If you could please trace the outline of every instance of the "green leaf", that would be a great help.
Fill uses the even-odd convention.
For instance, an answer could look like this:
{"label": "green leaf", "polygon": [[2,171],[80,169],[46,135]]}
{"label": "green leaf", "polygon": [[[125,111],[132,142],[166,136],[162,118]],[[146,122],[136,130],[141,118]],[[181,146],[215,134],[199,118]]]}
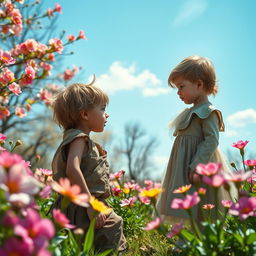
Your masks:
{"label": "green leaf", "polygon": [[256,233],[252,233],[247,237],[246,242],[247,244],[251,244],[255,242],[256,242]]}
{"label": "green leaf", "polygon": [[80,249],[77,243],[77,242],[74,237],[72,232],[70,231],[72,230],[68,230],[69,235],[71,243],[72,243],[73,249],[75,250],[76,256],[80,251]]}
{"label": "green leaf", "polygon": [[84,252],[88,253],[92,247],[93,246],[94,234],[95,218],[93,218],[93,220],[91,222],[85,238],[84,244],[83,251]]}
{"label": "green leaf", "polygon": [[113,250],[114,249],[109,249],[101,253],[96,255],[97,256],[106,256],[110,254]]}
{"label": "green leaf", "polygon": [[53,238],[51,242],[51,246],[55,247],[56,246],[60,244],[66,239],[68,238],[67,234],[66,236],[60,235],[61,236],[57,236]]}
{"label": "green leaf", "polygon": [[243,238],[242,236],[236,233],[234,234],[233,235],[242,246],[244,245]]}
{"label": "green leaf", "polygon": [[188,241],[192,241],[192,240],[196,239],[195,235],[192,233],[184,229],[181,231],[181,233]]}

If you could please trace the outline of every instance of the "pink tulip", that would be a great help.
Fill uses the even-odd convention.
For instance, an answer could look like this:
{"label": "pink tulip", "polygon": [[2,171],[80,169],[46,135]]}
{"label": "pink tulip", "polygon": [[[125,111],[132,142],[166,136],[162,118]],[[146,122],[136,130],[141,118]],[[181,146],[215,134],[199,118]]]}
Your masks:
{"label": "pink tulip", "polygon": [[199,197],[197,192],[195,192],[191,195],[185,195],[187,196],[183,199],[176,199],[178,198],[173,199],[172,203],[171,204],[171,208],[176,209],[186,209],[184,210],[190,209],[194,206],[198,204],[200,201],[200,197]]}
{"label": "pink tulip", "polygon": [[207,176],[211,176],[216,174],[216,173],[220,172],[220,171],[222,167],[223,166],[219,163],[210,163],[206,164],[198,164],[196,168],[196,172],[201,175]]}
{"label": "pink tulip", "polygon": [[251,198],[245,197],[241,197],[238,202],[232,205],[229,210],[229,213],[233,215],[239,216],[240,219],[243,220],[249,217],[250,216],[255,216],[256,204],[256,197],[249,197]]}
{"label": "pink tulip", "polygon": [[161,218],[157,217],[156,219],[148,223],[144,229],[144,230],[148,230],[146,231],[157,229],[160,225],[162,221]]}
{"label": "pink tulip", "polygon": [[246,140],[246,141],[239,140],[238,142],[232,144],[232,148],[233,147],[240,149],[244,149],[244,148],[248,143],[249,141]]}

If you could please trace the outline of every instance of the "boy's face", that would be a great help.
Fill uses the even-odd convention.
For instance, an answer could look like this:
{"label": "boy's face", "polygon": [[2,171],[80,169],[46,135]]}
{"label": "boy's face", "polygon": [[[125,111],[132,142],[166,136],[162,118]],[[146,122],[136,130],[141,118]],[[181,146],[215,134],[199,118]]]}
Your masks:
{"label": "boy's face", "polygon": [[105,112],[106,108],[106,105],[104,104],[100,104],[102,105],[98,105],[91,109],[87,111],[87,125],[90,131],[97,132],[102,132],[107,122],[107,118],[110,116]]}
{"label": "boy's face", "polygon": [[173,82],[173,84],[177,87],[178,91],[177,93],[181,100],[186,104],[192,104],[196,103],[198,99],[201,95],[202,91],[202,85],[199,83],[201,83],[200,79],[198,82],[192,82],[181,77],[177,77]]}

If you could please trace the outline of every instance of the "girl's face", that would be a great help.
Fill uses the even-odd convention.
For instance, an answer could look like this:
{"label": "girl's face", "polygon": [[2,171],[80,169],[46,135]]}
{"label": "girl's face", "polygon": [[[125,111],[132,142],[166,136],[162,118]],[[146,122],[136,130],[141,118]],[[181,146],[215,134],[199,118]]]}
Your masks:
{"label": "girl's face", "polygon": [[106,105],[104,104],[102,104],[97,106],[87,111],[87,125],[90,131],[97,132],[102,132],[107,122],[107,118],[110,116],[105,112],[106,108]]}
{"label": "girl's face", "polygon": [[181,78],[176,78],[173,83],[174,83],[178,90],[178,92],[177,93],[181,100],[186,104],[193,104],[195,105],[200,104],[200,101],[207,97],[207,94],[203,88],[203,85],[201,80],[200,80],[196,82],[191,82],[188,80]]}

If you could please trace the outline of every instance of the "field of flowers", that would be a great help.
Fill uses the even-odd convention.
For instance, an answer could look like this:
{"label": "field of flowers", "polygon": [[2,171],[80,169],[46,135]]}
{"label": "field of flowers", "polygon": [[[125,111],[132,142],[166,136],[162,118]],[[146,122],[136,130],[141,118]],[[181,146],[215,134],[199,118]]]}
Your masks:
{"label": "field of flowers", "polygon": [[[93,250],[94,226],[94,221],[91,222],[89,229],[85,232],[70,223],[63,211],[70,202],[86,207],[91,206],[95,211],[95,216],[100,212],[106,215],[112,209],[124,219],[124,232],[129,245],[128,250],[121,255],[129,256],[204,255],[256,255],[256,160],[246,159],[244,151],[248,141],[239,141],[233,144],[234,150],[239,150],[241,157],[242,170],[237,169],[236,165],[232,162],[233,172],[226,176],[222,171],[222,166],[217,163],[199,164],[196,171],[200,178],[200,182],[196,185],[196,191],[191,193],[191,183],[167,193],[179,194],[183,196],[173,200],[170,207],[186,211],[190,223],[176,223],[172,226],[165,223],[157,211],[156,204],[157,198],[162,191],[161,185],[149,179],[139,183],[126,179],[123,171],[111,174],[112,195],[108,200],[108,207],[95,198],[80,193],[80,188],[76,185],[72,185],[68,179],[62,179],[58,182],[52,181],[52,170],[31,167],[32,165],[25,157],[15,153],[17,148],[24,142],[10,138],[8,132],[12,129],[16,132],[16,124],[24,126],[28,125],[25,118],[34,106],[41,103],[49,105],[51,97],[57,90],[56,84],[47,85],[43,80],[50,77],[54,71],[54,63],[57,57],[63,53],[67,46],[79,40],[86,38],[82,29],[77,36],[67,35],[65,40],[63,31],[61,38],[55,37],[45,42],[41,42],[52,35],[43,36],[35,31],[43,28],[44,20],[53,21],[55,16],[63,11],[61,7],[57,2],[53,8],[43,9],[39,0],[0,0],[1,39],[0,58],[0,119],[1,123],[0,144],[0,256],[69,256],[96,255],[101,256],[116,255],[112,250],[100,253]],[[228,192],[232,184],[238,190],[238,195],[235,201],[221,201],[222,207],[217,204],[202,204],[202,200],[208,188],[213,189],[217,200],[218,190],[223,186]],[[74,67],[52,77],[53,82],[62,79],[62,85],[72,79],[79,70]],[[198,205],[203,217],[201,223],[196,222],[191,210]],[[64,198],[61,208],[52,210],[52,205],[60,193]],[[40,161],[39,157],[35,154],[34,159]]]}
{"label": "field of flowers", "polygon": [[[108,199],[108,207],[96,199],[80,193],[78,185],[71,185],[68,179],[61,179],[58,183],[52,180],[52,170],[38,168],[31,171],[30,163],[25,161],[21,156],[11,152],[21,143],[15,143],[12,149],[8,151],[3,147],[6,142],[6,135],[0,134],[1,151],[0,160],[0,255],[102,255],[116,254],[110,251],[98,253],[93,250],[94,220],[86,234],[82,230],[71,225],[62,211],[70,202],[86,207],[90,204],[95,211],[95,215],[100,212],[107,214],[112,208],[124,219],[124,232],[129,244],[129,249],[121,255],[256,255],[256,200],[255,196],[256,182],[256,160],[244,160],[244,149],[248,141],[240,141],[232,145],[240,151],[244,170],[236,170],[233,163],[234,170],[232,174],[226,175],[222,172],[220,164],[215,163],[199,164],[196,171],[201,178],[200,185],[194,193],[189,193],[191,184],[176,189],[173,193],[183,194],[183,199],[178,198],[173,200],[170,207],[187,211],[190,224],[177,223],[172,226],[164,223],[156,208],[156,200],[162,190],[159,184],[147,179],[143,184],[125,180],[123,170],[110,175],[113,195]],[[202,199],[208,187],[212,187],[217,191],[223,185],[228,191],[232,182],[240,192],[235,202],[224,200],[220,203],[225,207],[223,212],[217,205],[209,204],[200,205]],[[50,208],[58,193],[63,195],[65,199],[61,209],[55,209],[49,214]],[[199,204],[203,214],[204,218],[201,223],[196,223],[192,214],[192,208]]]}

